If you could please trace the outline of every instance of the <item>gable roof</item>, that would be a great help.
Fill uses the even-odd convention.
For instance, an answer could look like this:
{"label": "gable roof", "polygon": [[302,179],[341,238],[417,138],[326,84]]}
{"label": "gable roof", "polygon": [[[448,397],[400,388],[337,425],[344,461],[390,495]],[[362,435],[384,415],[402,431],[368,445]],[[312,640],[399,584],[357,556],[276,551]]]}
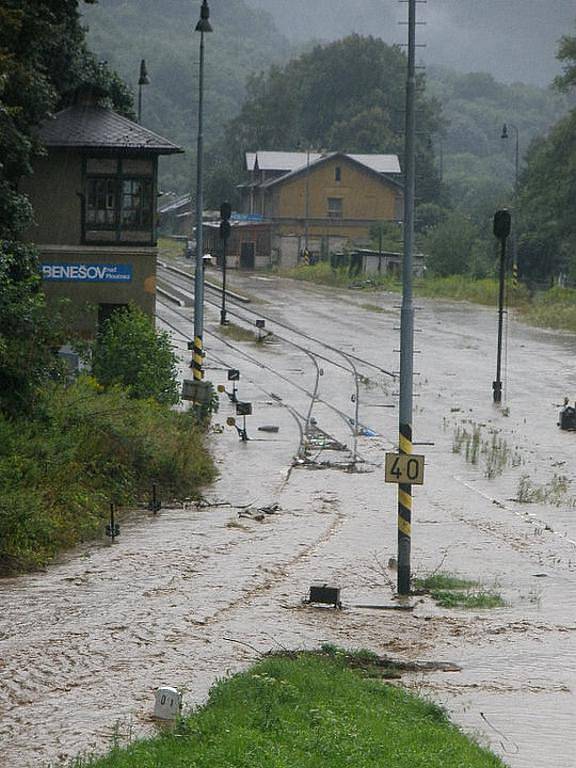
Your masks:
{"label": "gable roof", "polygon": [[264,171],[282,171],[289,173],[313,163],[325,156],[332,156],[336,154],[342,154],[379,173],[390,174],[400,174],[401,170],[397,154],[365,154],[331,153],[326,155],[316,152],[290,152],[268,151],[259,151],[255,152],[247,152],[245,156],[247,170],[257,169]]}
{"label": "gable roof", "polygon": [[183,152],[181,148],[159,135],[128,119],[106,108],[98,106],[74,105],[55,114],[53,119],[44,123],[38,133],[40,139],[47,147],[124,151],[153,154],[171,154]]}
{"label": "gable roof", "polygon": [[306,173],[311,170],[327,162],[338,158],[346,162],[351,163],[380,181],[396,187],[403,190],[403,184],[396,178],[384,173],[378,171],[359,160],[355,156],[344,153],[335,152],[330,154],[321,156],[317,159],[309,164],[299,167],[294,170],[279,177],[268,180],[259,185],[262,189],[268,189],[286,182]]}

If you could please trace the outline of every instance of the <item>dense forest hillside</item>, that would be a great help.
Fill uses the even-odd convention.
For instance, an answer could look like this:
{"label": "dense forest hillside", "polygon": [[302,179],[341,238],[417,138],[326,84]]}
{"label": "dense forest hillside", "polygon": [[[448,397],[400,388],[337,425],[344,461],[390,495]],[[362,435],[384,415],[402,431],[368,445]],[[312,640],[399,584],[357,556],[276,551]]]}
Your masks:
{"label": "dense forest hillside", "polygon": [[[90,46],[136,89],[140,58],[146,58],[151,84],[144,89],[143,123],[193,151],[163,162],[162,186],[181,191],[189,188],[196,128],[198,37],[194,32],[200,3],[180,0],[102,0],[96,5],[85,6],[84,15]],[[206,121],[207,164],[209,175],[221,174],[222,139],[226,125],[239,114],[247,93],[246,85],[250,76],[298,55],[303,48],[291,46],[275,25],[271,14],[292,38],[305,36],[297,31],[302,24],[309,38],[322,28],[329,37],[349,29],[383,31],[383,37],[395,40],[405,31],[396,25],[397,4],[381,0],[359,0],[353,6],[345,0],[316,0],[315,4],[296,0],[289,4],[282,0],[212,0],[211,4],[214,32],[207,38]],[[532,140],[568,110],[566,99],[547,89],[517,84],[505,85],[489,74],[460,74],[447,68],[428,68],[429,91],[438,98],[444,113],[445,135],[432,138],[447,182],[465,208],[469,194],[474,197],[479,190],[468,181],[475,177],[483,192],[509,186],[513,177],[513,147],[499,139],[502,122],[511,122],[519,128],[521,154]],[[431,13],[430,23],[420,34],[431,36],[443,12],[442,35],[457,28],[469,31],[464,37],[470,41],[469,65],[479,54],[472,29],[483,22],[478,6],[468,0],[434,0],[421,13]],[[542,15],[542,4],[524,0],[523,25],[527,19],[540,32],[549,24],[558,30],[567,10],[564,0],[554,4],[542,25],[533,24],[537,14]],[[495,32],[482,42],[490,47],[505,28],[506,9],[517,0],[504,4],[486,0],[485,7],[494,6]],[[550,43],[549,57],[559,73],[555,44]],[[532,61],[541,65],[539,47],[530,50]],[[522,39],[519,32],[512,47],[507,49],[511,58]],[[483,53],[485,66],[493,64]],[[469,191],[464,196],[460,192],[462,185]],[[426,56],[436,48],[430,44]]]}
{"label": "dense forest hillside", "polygon": [[[450,67],[460,71],[487,71],[508,83],[517,80],[545,85],[560,71],[555,56],[558,38],[573,29],[575,10],[574,0],[470,0],[429,0],[418,6],[419,18],[427,24],[417,30],[420,41],[428,46],[420,55],[427,64]],[[280,30],[294,41],[303,42],[311,39],[332,40],[353,32],[381,36],[389,44],[404,41],[405,29],[397,24],[406,18],[406,5],[395,0],[296,0],[247,0],[252,6],[268,10],[273,16]]]}
{"label": "dense forest hillside", "polygon": [[[140,60],[145,58],[151,82],[143,91],[143,124],[189,149],[193,147],[196,131],[199,35],[194,32],[199,15],[200,2],[184,0],[99,0],[97,5],[83,6],[83,20],[88,29],[88,41],[91,48],[114,69],[136,90]],[[208,149],[221,134],[225,122],[239,111],[244,99],[246,78],[251,74],[287,57],[290,49],[288,42],[277,30],[270,16],[247,6],[244,0],[219,0],[211,3],[211,21],[214,31],[206,38],[206,137]],[[162,180],[165,187],[183,190],[188,186],[193,152],[168,159],[162,163]]]}

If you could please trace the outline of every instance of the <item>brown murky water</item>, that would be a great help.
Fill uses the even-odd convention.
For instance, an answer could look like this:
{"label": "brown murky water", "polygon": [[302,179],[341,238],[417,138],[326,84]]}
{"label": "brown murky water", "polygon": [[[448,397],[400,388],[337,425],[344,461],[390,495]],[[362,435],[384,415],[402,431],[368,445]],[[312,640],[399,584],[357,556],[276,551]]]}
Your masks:
{"label": "brown murky water", "polygon": [[[576,436],[556,429],[557,403],[574,392],[576,339],[510,325],[508,352],[506,414],[491,405],[496,313],[478,308],[420,302],[414,432],[427,458],[426,484],[415,490],[413,568],[420,575],[441,567],[494,587],[507,599],[507,608],[482,612],[440,610],[423,598],[412,613],[362,610],[356,604],[391,604],[389,558],[395,554],[395,488],[383,484],[382,455],[396,440],[398,411],[380,407],[394,403],[395,385],[370,369],[358,368],[371,379],[360,388],[360,421],[378,431],[377,437],[357,439],[361,472],[296,469],[286,475],[300,438],[296,420],[270,393],[305,414],[309,400],[303,392],[208,336],[209,361],[216,369],[229,364],[241,369],[240,395],[255,405],[247,428],[253,440],[243,445],[229,428],[211,438],[222,476],[206,495],[212,506],[164,510],[156,517],[143,513],[126,518],[116,544],[103,543],[81,549],[44,572],[0,583],[0,766],[36,768],[85,752],[105,750],[113,738],[127,739],[152,732],[153,690],[161,684],[183,688],[186,707],[201,703],[214,679],[249,665],[259,650],[314,646],[327,641],[354,647],[366,646],[404,659],[455,661],[463,671],[415,673],[405,681],[446,706],[456,720],[516,768],[573,768],[576,715],[576,532],[573,477]],[[252,277],[236,279],[240,287],[271,302],[264,309],[343,349],[392,369],[397,368],[398,297],[318,292],[307,287]],[[306,389],[314,388],[315,371],[306,355],[284,345],[235,344]],[[353,376],[325,362],[319,396],[353,416]],[[302,606],[309,585],[318,580],[342,586],[345,608],[341,613]],[[312,411],[322,429],[351,446],[350,425],[326,406],[318,403]],[[477,463],[465,460],[465,450],[454,453],[456,435],[464,429],[479,433]],[[540,503],[520,504],[515,500],[522,476],[527,492],[543,488]],[[274,503],[281,508],[260,520],[244,516],[243,506],[261,507]],[[165,319],[186,331],[185,321],[166,308],[159,311]],[[215,422],[222,424],[233,409],[225,397]],[[208,308],[208,328],[216,332],[217,313]],[[225,381],[222,369],[209,371],[216,384]],[[278,434],[259,432],[257,426],[278,425]],[[380,303],[385,312],[375,314],[362,305]],[[508,447],[490,451],[494,435]],[[185,340],[175,333],[174,338],[185,358]],[[332,451],[331,460],[347,458]]]}

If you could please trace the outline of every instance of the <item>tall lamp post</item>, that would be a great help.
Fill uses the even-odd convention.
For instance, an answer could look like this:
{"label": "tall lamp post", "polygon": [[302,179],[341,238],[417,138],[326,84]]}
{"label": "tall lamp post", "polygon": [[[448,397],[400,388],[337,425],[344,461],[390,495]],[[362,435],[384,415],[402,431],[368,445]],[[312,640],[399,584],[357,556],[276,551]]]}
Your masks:
{"label": "tall lamp post", "polygon": [[[501,139],[505,140],[509,138],[509,129],[513,130],[515,137],[515,166],[514,189],[513,197],[514,201],[514,208],[517,214],[517,202],[519,174],[519,132],[517,126],[511,123],[504,123],[502,127]],[[517,249],[517,238],[516,227],[513,225],[511,234],[512,256],[513,281],[515,287],[516,286],[518,274]]]}
{"label": "tall lamp post", "polygon": [[196,257],[195,280],[194,323],[194,338],[192,367],[194,380],[201,381],[204,375],[203,364],[203,322],[204,288],[203,235],[203,109],[204,87],[204,34],[212,31],[209,19],[210,13],[207,0],[202,1],[200,19],[194,30],[200,33],[199,89],[198,106],[197,170],[196,189]]}
{"label": "tall lamp post", "polygon": [[142,59],[140,65],[140,70],[138,84],[138,123],[141,123],[142,113],[142,90],[143,86],[150,84],[150,79],[147,72],[146,63],[144,59]]}

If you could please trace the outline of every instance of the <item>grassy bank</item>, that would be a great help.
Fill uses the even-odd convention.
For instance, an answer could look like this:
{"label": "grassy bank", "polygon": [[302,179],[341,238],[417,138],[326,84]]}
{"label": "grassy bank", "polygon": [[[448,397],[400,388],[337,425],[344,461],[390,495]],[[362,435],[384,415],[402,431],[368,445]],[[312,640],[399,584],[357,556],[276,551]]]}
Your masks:
{"label": "grassy bank", "polygon": [[148,497],[152,482],[158,483],[163,498],[190,495],[214,476],[214,466],[204,446],[203,432],[190,415],[175,412],[151,399],[130,399],[124,389],[112,387],[105,391],[92,379],[82,378],[68,387],[53,383],[46,386],[40,394],[33,416],[12,421],[0,417],[0,576],[44,565],[58,552],[97,535],[101,531],[111,501],[121,505],[132,505]]}
{"label": "grassy bank", "polygon": [[247,672],[218,683],[212,690],[207,705],[182,721],[173,733],[114,750],[105,758],[75,762],[75,768],[172,768],[188,766],[196,768],[228,768],[248,766],[252,768],[402,768],[504,768],[499,759],[462,734],[448,719],[443,710],[396,687],[349,669],[344,653],[331,655],[295,654],[292,658],[272,657],[265,659]]}
{"label": "grassy bank", "polygon": [[305,266],[301,265],[291,269],[278,270],[277,274],[282,277],[286,277],[319,285],[325,285],[344,289],[353,288],[400,290],[400,284],[392,277],[383,275],[357,276],[349,276],[347,268],[333,269],[329,262],[320,262],[311,266]]}

